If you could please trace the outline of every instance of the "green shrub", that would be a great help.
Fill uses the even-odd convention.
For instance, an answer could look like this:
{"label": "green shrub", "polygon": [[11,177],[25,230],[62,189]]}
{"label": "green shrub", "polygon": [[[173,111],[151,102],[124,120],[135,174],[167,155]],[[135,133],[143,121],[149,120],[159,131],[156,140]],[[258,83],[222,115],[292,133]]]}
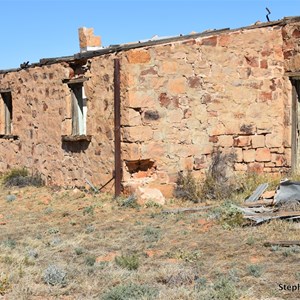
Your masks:
{"label": "green shrub", "polygon": [[29,174],[28,170],[24,167],[22,168],[14,168],[9,171],[4,175],[3,180],[6,181],[19,176],[25,177],[29,176]]}
{"label": "green shrub", "polygon": [[236,195],[238,198],[238,200],[243,201],[253,194],[253,193],[259,185],[264,183],[268,183],[269,185],[267,190],[274,190],[278,187],[279,183],[279,178],[275,177],[270,177],[270,175],[259,174],[253,173],[247,173],[245,174],[238,177],[240,178],[236,178],[237,182],[238,190],[237,188],[238,194]]}
{"label": "green shrub", "polygon": [[202,185],[201,190],[202,198],[214,200],[226,199],[232,195],[237,188],[235,179],[232,175],[233,171],[233,166],[236,159],[236,152],[224,153],[218,148],[213,151],[212,156],[212,160],[209,168],[206,174],[206,177]]}
{"label": "green shrub", "polygon": [[74,249],[76,255],[78,255],[78,256],[84,253],[84,249],[80,247],[78,247]]}
{"label": "green shrub", "polygon": [[6,276],[0,279],[0,295],[2,296],[6,294],[9,290],[10,288],[10,284],[7,277]]}
{"label": "green shrub", "polygon": [[221,276],[211,287],[199,293],[200,298],[198,299],[209,300],[234,300],[239,299],[239,294],[234,284],[229,278],[225,276]]}
{"label": "green shrub", "polygon": [[87,256],[85,260],[85,264],[88,266],[93,266],[95,263],[96,262],[96,258],[93,256]]}
{"label": "green shrub", "polygon": [[153,201],[150,201],[145,204],[146,208],[160,208],[163,206]]}
{"label": "green shrub", "polygon": [[130,196],[126,198],[119,196],[116,200],[119,206],[127,208],[134,208],[136,209],[140,207],[141,206],[137,203],[137,199],[135,195],[130,195]]}
{"label": "green shrub", "polygon": [[54,228],[49,228],[48,231],[49,234],[55,234],[59,233],[59,229],[57,228],[52,227]]}
{"label": "green shrub", "polygon": [[49,265],[45,271],[44,272],[43,277],[44,283],[48,284],[49,285],[57,285],[66,286],[67,282],[66,281],[66,277],[67,273],[61,268],[55,265]]}
{"label": "green shrub", "polygon": [[52,207],[49,207],[45,208],[44,212],[46,215],[51,214],[55,211],[54,210]]}
{"label": "green shrub", "polygon": [[221,205],[213,210],[212,211],[210,217],[217,219],[220,224],[225,228],[223,229],[231,229],[233,228],[242,226],[244,223],[243,213],[230,201],[224,201]]}
{"label": "green shrub", "polygon": [[134,255],[123,256],[125,255],[117,256],[115,258],[115,263],[119,266],[125,269],[132,270],[137,270],[139,266],[139,259],[137,255],[133,254]]}
{"label": "green shrub", "polygon": [[225,276],[223,276],[214,283],[213,288],[215,293],[215,297],[212,299],[225,300],[231,300],[238,299],[238,294],[235,286],[232,281]]}
{"label": "green shrub", "polygon": [[94,205],[90,205],[90,206],[84,208],[83,211],[83,215],[94,215],[95,206]]}
{"label": "green shrub", "polygon": [[262,274],[262,267],[258,265],[249,265],[247,268],[247,270],[249,274],[250,275],[256,277],[260,277]]}
{"label": "green shrub", "polygon": [[6,201],[8,202],[12,202],[16,200],[17,199],[16,195],[8,194],[6,197]]}
{"label": "green shrub", "polygon": [[195,262],[200,260],[201,256],[201,252],[198,250],[192,250],[194,251],[185,250],[180,248],[173,251],[171,251],[167,253],[167,257],[172,258],[183,260],[186,262]]}
{"label": "green shrub", "polygon": [[247,238],[246,243],[247,245],[252,246],[255,242],[255,238],[252,236],[251,236]]}
{"label": "green shrub", "polygon": [[87,225],[85,232],[87,234],[89,234],[95,231],[95,226],[94,228],[93,224],[88,224],[90,225]]}
{"label": "green shrub", "polygon": [[218,148],[212,152],[212,160],[203,182],[197,182],[197,181],[189,170],[185,175],[182,171],[178,173],[175,192],[174,191],[175,197],[180,198],[198,203],[208,199],[211,200],[216,200],[225,199],[232,195],[237,189],[237,185],[234,177],[232,176],[233,172],[233,165],[236,159],[236,155],[234,152],[228,153],[224,153]]}
{"label": "green shrub", "polygon": [[119,285],[114,287],[103,295],[100,299],[105,300],[136,300],[147,299],[151,300],[152,299],[156,299],[158,292],[157,290],[149,286],[131,283],[129,284]]}
{"label": "green shrub", "polygon": [[202,195],[201,191],[201,187],[200,185],[193,176],[191,171],[188,171],[185,175],[183,172],[179,172],[178,175],[176,183],[176,187],[174,193],[175,197],[178,198],[191,201],[195,203],[197,203],[201,202],[201,195]]}
{"label": "green shrub", "polygon": [[3,241],[3,245],[8,248],[12,249],[16,248],[16,240],[13,239],[9,237],[7,239]]}
{"label": "green shrub", "polygon": [[147,226],[144,231],[144,241],[149,242],[156,242],[160,239],[161,235],[161,230],[159,228],[155,228],[150,226]]}
{"label": "green shrub", "polygon": [[299,282],[300,278],[300,272],[296,272],[295,275],[296,280],[298,280]]}
{"label": "green shrub", "polygon": [[44,181],[42,180],[41,175],[37,173],[35,174],[30,175],[28,170],[27,169],[23,167],[24,168],[16,168],[12,169],[3,176],[3,183],[5,187],[9,187],[16,186],[18,187],[33,186],[39,187],[44,185]]}
{"label": "green shrub", "polygon": [[182,269],[180,270],[171,274],[164,280],[161,282],[169,286],[177,287],[180,286],[189,285],[195,283],[196,286],[195,277],[195,272],[192,270],[186,269]]}

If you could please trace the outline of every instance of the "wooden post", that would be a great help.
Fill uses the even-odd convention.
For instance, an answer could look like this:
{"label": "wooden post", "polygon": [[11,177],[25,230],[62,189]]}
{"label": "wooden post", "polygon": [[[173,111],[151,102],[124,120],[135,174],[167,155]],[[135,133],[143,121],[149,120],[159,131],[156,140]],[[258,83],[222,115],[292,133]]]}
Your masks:
{"label": "wooden post", "polygon": [[115,156],[115,169],[114,173],[115,181],[115,197],[118,197],[121,193],[121,179],[122,175],[121,158],[121,147],[120,124],[120,63],[119,59],[114,59],[114,136]]}

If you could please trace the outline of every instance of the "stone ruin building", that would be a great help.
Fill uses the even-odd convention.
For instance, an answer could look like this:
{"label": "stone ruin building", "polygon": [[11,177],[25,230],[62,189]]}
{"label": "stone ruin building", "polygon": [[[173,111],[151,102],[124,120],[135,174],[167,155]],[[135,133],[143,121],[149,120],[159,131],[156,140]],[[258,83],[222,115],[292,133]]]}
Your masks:
{"label": "stone ruin building", "polygon": [[203,176],[209,167],[213,151],[217,148],[224,153],[235,151],[234,172],[252,172],[277,173],[292,169],[296,171],[300,164],[298,112],[300,88],[300,17],[289,17],[278,21],[263,23],[237,29],[214,30],[182,36],[163,38],[155,37],[149,40],[101,48],[101,38],[93,35],[93,29],[79,28],[81,52],[71,56],[43,59],[36,63],[24,63],[18,69],[0,70],[0,171],[4,172],[11,168],[24,166],[33,172],[39,172],[48,184],[72,187],[85,185],[87,180],[96,186],[111,189],[116,182],[117,195],[121,190],[131,191],[140,186],[159,189],[166,197],[171,195],[179,171],[191,170],[196,177]]}

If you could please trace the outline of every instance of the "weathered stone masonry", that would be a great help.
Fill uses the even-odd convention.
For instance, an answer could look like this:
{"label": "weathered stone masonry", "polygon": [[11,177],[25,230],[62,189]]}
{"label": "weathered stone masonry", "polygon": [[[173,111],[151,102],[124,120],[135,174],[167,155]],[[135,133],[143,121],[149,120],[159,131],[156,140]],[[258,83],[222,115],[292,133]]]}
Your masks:
{"label": "weathered stone masonry", "polygon": [[14,166],[25,166],[34,172],[38,171],[43,175],[48,184],[55,184],[69,186],[84,186],[86,178],[98,184],[104,183],[112,177],[113,163],[113,107],[111,103],[113,96],[113,67],[109,57],[103,56],[92,59],[90,70],[85,75],[90,79],[84,82],[85,90],[88,99],[87,134],[92,136],[91,142],[62,142],[62,135],[71,135],[71,114],[70,91],[67,84],[62,83],[64,79],[69,79],[74,71],[67,63],[54,64],[1,74],[1,88],[10,88],[12,92],[13,106],[13,134],[19,137],[19,140],[2,139],[0,144],[1,150],[1,160],[0,167],[2,171]]}
{"label": "weathered stone masonry", "polygon": [[[25,166],[42,174],[49,184],[72,186],[83,186],[85,178],[99,186],[111,179],[114,167],[113,126],[113,59],[119,57],[121,66],[121,124],[123,172],[123,185],[127,191],[142,185],[159,188],[166,196],[171,194],[178,171],[191,169],[196,176],[202,176],[210,165],[212,152],[217,147],[226,153],[234,151],[236,155],[235,172],[253,171],[257,172],[278,173],[291,168],[292,96],[292,86],[287,72],[300,72],[300,18],[294,18],[240,29],[206,33],[119,48],[114,51],[98,50],[87,56],[78,55],[72,59],[53,61],[49,65],[41,63],[22,70],[3,72],[0,76],[0,90],[11,89],[13,106],[12,134],[19,139],[0,139],[1,155],[0,170],[4,171],[12,166]],[[72,116],[68,79],[80,78],[84,75],[87,80],[83,82],[87,98],[87,135],[92,136],[91,141],[62,141],[62,136],[71,136]]]}

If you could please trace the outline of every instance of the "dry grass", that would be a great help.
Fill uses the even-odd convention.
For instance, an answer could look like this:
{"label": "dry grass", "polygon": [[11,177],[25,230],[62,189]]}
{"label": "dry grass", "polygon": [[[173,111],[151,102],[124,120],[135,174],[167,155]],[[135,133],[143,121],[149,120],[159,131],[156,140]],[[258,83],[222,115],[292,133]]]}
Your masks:
{"label": "dry grass", "polygon": [[[211,220],[205,212],[163,215],[160,207],[134,208],[121,206],[108,195],[84,193],[80,191],[52,190],[48,188],[25,187],[25,188],[0,189],[1,212],[0,220],[0,299],[55,299],[188,299],[299,299],[299,292],[279,291],[278,284],[294,284],[299,282],[299,268],[297,262],[300,258],[298,249],[267,248],[262,245],[266,240],[299,240],[299,224],[282,221],[275,221],[255,227],[235,227],[229,230]],[[169,201],[168,208],[194,204],[176,200]],[[7,195],[15,195],[15,200],[7,201]]]}

